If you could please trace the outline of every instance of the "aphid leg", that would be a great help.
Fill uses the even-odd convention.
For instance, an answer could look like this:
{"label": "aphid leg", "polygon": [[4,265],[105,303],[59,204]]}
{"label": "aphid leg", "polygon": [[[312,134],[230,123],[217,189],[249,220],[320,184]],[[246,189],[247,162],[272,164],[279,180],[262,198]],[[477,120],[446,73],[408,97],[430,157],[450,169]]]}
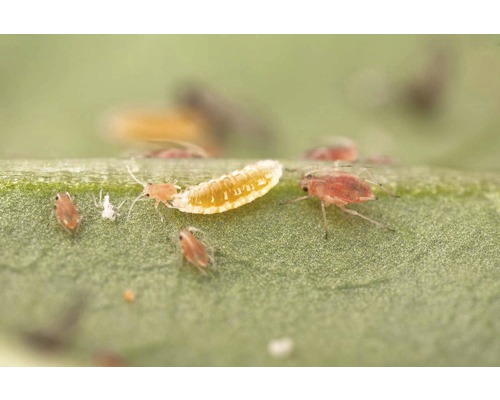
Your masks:
{"label": "aphid leg", "polygon": [[156,198],[155,208],[160,217],[160,221],[163,223],[164,222],[164,218],[159,209],[158,208],[159,205],[161,201],[157,199]]}
{"label": "aphid leg", "polygon": [[216,268],[216,264],[215,259],[213,252],[213,250],[211,250],[208,255],[209,261],[214,269]]}
{"label": "aphid leg", "polygon": [[343,207],[339,207],[341,210],[349,214],[356,216],[358,216],[375,224],[382,228],[387,229],[393,231],[395,231],[396,230],[382,223],[368,217],[354,210],[345,208]]}
{"label": "aphid leg", "polygon": [[198,266],[195,266],[198,271],[202,274],[206,276],[208,275],[207,271],[203,268]]}
{"label": "aphid leg", "polygon": [[305,196],[304,196],[294,199],[283,202],[280,202],[279,205],[285,205],[297,202],[309,198],[309,196],[307,195]]}
{"label": "aphid leg", "polygon": [[98,203],[96,198],[92,193],[92,197],[94,202],[95,207],[98,208],[102,206],[102,200],[101,202],[102,198],[101,196],[102,194],[102,188],[99,193],[100,193],[99,198],[99,203]]}
{"label": "aphid leg", "polygon": [[126,201],[126,199],[122,201],[116,208],[116,210],[118,210],[123,206]]}
{"label": "aphid leg", "polygon": [[205,234],[202,230],[192,226],[190,226],[185,229],[188,229],[191,233],[198,232],[204,235]]}
{"label": "aphid leg", "polygon": [[328,231],[326,215],[325,203],[322,200],[321,202],[321,207],[323,220],[324,226],[324,236],[325,240],[327,239],[328,235]]}
{"label": "aphid leg", "polygon": [[370,179],[365,181],[380,187],[385,193],[394,198],[399,198],[401,197],[390,192],[386,189],[382,183],[378,182],[371,172],[366,168],[362,167],[364,168],[360,168],[361,173],[365,173],[369,178]]}
{"label": "aphid leg", "polygon": [[130,208],[127,216],[127,220],[131,219],[130,218],[130,216],[132,209],[137,201],[142,197],[145,195],[142,192],[140,195],[136,197],[132,203],[131,207]]}
{"label": "aphid leg", "polygon": [[177,185],[178,180],[176,179],[175,179],[172,184],[177,190],[180,190],[181,188],[181,186]]}

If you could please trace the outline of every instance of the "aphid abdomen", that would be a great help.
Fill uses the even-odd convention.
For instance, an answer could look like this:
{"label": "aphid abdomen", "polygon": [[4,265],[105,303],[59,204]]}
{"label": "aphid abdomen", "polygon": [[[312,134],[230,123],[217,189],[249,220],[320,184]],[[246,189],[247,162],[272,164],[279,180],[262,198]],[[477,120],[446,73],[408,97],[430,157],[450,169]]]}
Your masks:
{"label": "aphid abdomen", "polygon": [[189,228],[180,230],[179,236],[183,253],[188,262],[190,263],[198,269],[207,267],[210,261],[210,257],[205,247],[193,234]]}
{"label": "aphid abdomen", "polygon": [[185,255],[189,262],[194,265],[198,267],[203,267],[203,268],[208,266],[209,260],[208,254],[206,250],[202,244],[196,239],[193,239],[189,245],[189,249],[185,247]]}
{"label": "aphid abdomen", "polygon": [[278,183],[282,173],[282,167],[279,162],[270,160],[257,162],[257,163],[210,181],[202,183],[179,194],[173,197],[172,206],[184,212],[203,214],[208,214],[224,212],[244,205],[265,194]]}
{"label": "aphid abdomen", "polygon": [[329,177],[326,181],[326,192],[330,194],[331,193],[337,198],[349,203],[353,203],[367,201],[367,199],[375,199],[371,189],[367,183],[353,175],[347,174],[344,174],[333,177]]}

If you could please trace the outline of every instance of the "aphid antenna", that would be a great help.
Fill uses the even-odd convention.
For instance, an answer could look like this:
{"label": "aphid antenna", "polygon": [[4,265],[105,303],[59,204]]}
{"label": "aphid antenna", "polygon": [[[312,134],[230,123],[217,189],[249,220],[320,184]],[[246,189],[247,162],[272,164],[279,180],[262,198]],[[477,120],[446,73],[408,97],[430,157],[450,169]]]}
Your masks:
{"label": "aphid antenna", "polygon": [[180,268],[182,268],[183,262],[183,258],[182,247],[179,241],[178,234],[173,234],[169,236],[169,239],[172,243],[175,248],[175,253],[166,259],[167,264],[172,264],[176,265]]}
{"label": "aphid antenna", "polygon": [[379,182],[369,170],[365,167],[364,167],[360,169],[361,173],[365,173],[369,178],[370,179],[365,179],[366,181],[367,182],[375,185],[379,187],[387,194],[391,197],[396,198],[400,198],[400,196],[396,195],[393,193],[387,190],[383,184]]}
{"label": "aphid antenna", "polygon": [[300,201],[309,198],[309,196],[307,195],[303,196],[302,196],[295,199],[289,200],[284,202],[280,202],[279,205],[286,205]]}
{"label": "aphid antenna", "polygon": [[328,173],[335,172],[340,168],[349,168],[354,167],[354,164],[345,164],[339,165],[341,164],[336,164],[332,166],[327,166],[320,168],[309,170],[303,174],[306,175],[318,173]]}
{"label": "aphid antenna", "polygon": [[92,197],[94,202],[95,207],[98,208],[102,206],[102,188],[99,193],[99,201],[98,203],[96,198],[92,193]]}
{"label": "aphid antenna", "polygon": [[144,187],[146,186],[146,184],[138,180],[135,176],[130,169],[130,168],[127,164],[127,170],[133,179],[138,183]]}
{"label": "aphid antenna", "polygon": [[140,198],[145,196],[144,192],[143,194],[142,192],[140,195],[136,197],[132,203],[131,207],[130,208],[127,216],[127,220],[131,219],[130,218],[131,212],[135,204]]}
{"label": "aphid antenna", "polygon": [[181,188],[181,186],[177,185],[178,180],[176,179],[175,179],[172,184],[176,189],[180,190]]}
{"label": "aphid antenna", "polygon": [[184,228],[190,231],[191,233],[196,232],[200,233],[204,235],[205,235],[205,232],[202,230],[198,228],[191,226],[187,226],[189,227]]}
{"label": "aphid antenna", "polygon": [[124,199],[116,208],[116,210],[118,210],[123,206],[126,201],[126,199]]}
{"label": "aphid antenna", "polygon": [[373,223],[378,226],[385,229],[395,232],[396,230],[380,222],[366,216],[354,210],[342,207],[341,206],[341,210],[349,214],[356,216],[358,216],[368,221]]}
{"label": "aphid antenna", "polygon": [[324,228],[324,239],[327,240],[328,238],[328,230],[326,214],[326,207],[324,201],[321,201],[321,207],[323,220]]}
{"label": "aphid antenna", "polygon": [[210,265],[211,263],[211,268],[214,270],[218,269],[217,268],[217,267],[214,254],[214,249],[211,247],[210,247],[206,250],[208,250],[208,256]]}

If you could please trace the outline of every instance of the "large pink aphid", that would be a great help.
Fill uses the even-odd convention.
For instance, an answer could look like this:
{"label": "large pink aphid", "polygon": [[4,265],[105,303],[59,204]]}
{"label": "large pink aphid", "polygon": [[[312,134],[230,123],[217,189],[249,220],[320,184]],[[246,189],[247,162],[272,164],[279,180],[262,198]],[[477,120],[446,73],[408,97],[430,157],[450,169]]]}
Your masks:
{"label": "large pink aphid", "polygon": [[292,201],[293,202],[309,198],[316,197],[320,199],[324,225],[325,237],[327,239],[327,229],[326,212],[325,208],[331,205],[335,205],[343,211],[349,214],[361,217],[383,228],[393,230],[393,229],[379,222],[346,207],[349,204],[368,202],[377,198],[373,193],[369,184],[372,183],[381,186],[381,183],[366,181],[355,175],[338,171],[334,171],[327,174],[316,176],[312,174],[305,174],[301,180],[300,185],[303,190],[309,194]]}

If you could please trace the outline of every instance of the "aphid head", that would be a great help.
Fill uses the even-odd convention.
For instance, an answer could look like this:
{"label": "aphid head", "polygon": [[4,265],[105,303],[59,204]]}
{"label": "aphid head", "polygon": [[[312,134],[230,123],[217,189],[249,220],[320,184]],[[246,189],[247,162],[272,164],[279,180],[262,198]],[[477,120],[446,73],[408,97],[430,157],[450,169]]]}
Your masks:
{"label": "aphid head", "polygon": [[179,238],[181,241],[187,238],[187,236],[192,235],[192,234],[189,229],[190,228],[184,228],[179,231]]}
{"label": "aphid head", "polygon": [[310,183],[313,178],[313,176],[312,174],[308,174],[304,176],[303,177],[300,183],[300,186],[303,191],[308,192]]}
{"label": "aphid head", "polygon": [[143,191],[141,195],[146,197],[149,198],[151,194],[152,184],[153,183],[149,183],[145,185]]}
{"label": "aphid head", "polygon": [[68,192],[61,192],[56,194],[56,201],[60,201],[64,199],[70,199],[71,201],[71,198]]}

